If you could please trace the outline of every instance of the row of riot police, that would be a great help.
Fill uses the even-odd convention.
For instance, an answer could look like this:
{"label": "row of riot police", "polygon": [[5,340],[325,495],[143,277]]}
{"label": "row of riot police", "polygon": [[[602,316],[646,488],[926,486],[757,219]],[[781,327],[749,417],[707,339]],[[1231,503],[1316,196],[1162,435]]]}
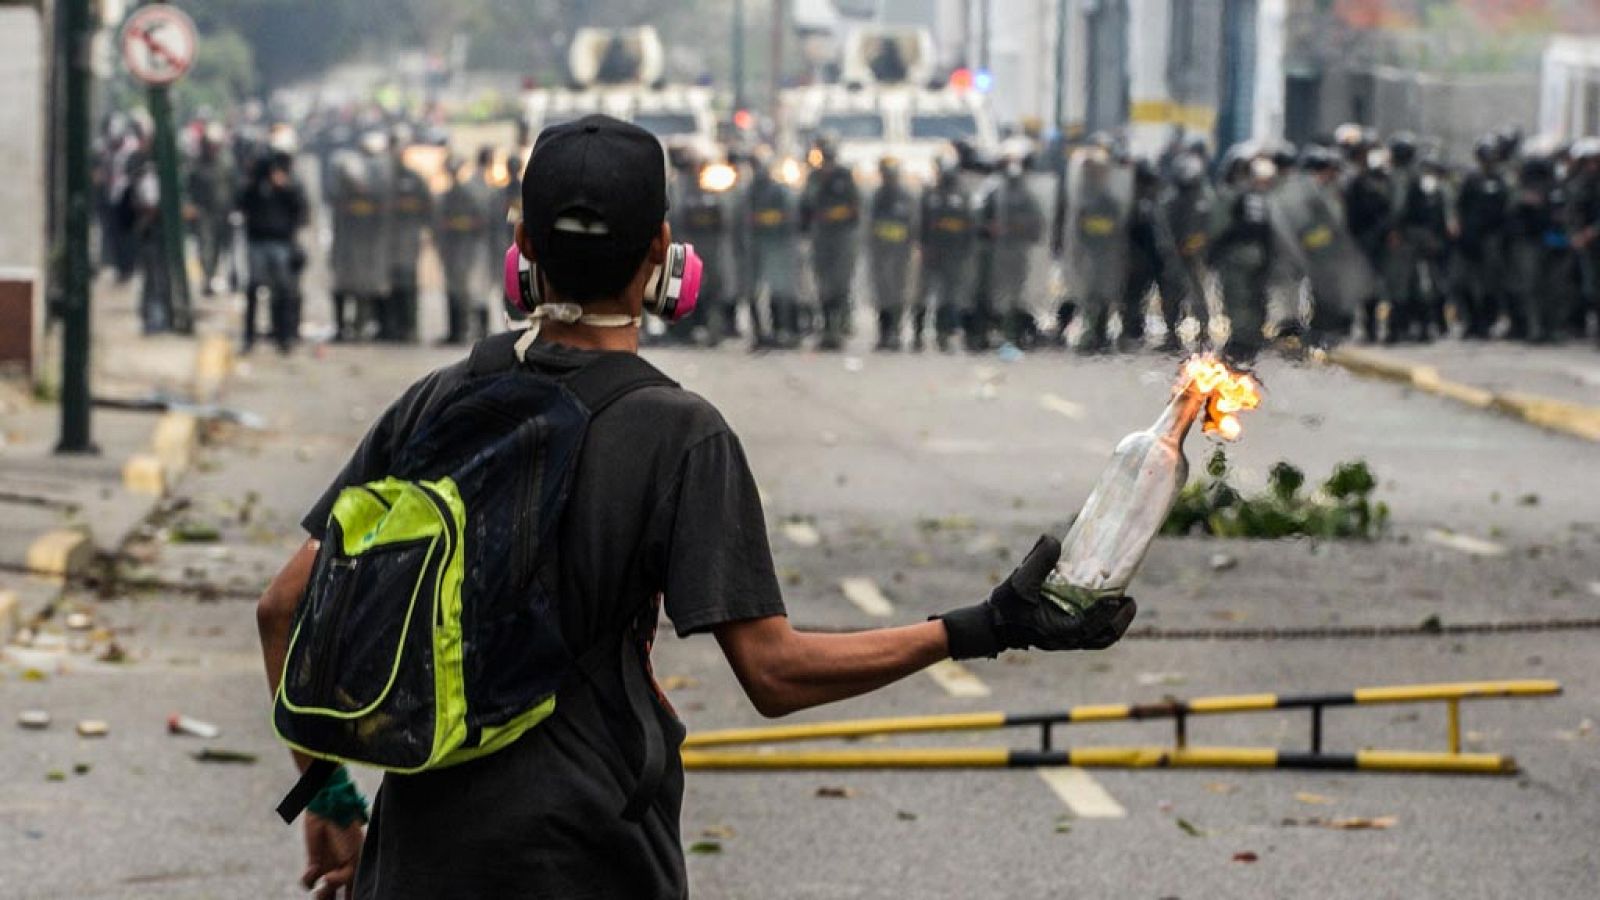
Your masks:
{"label": "row of riot police", "polygon": [[1071,152],[1066,175],[1061,333],[1076,316],[1080,349],[1096,353],[1111,346],[1109,321],[1119,317],[1124,347],[1142,345],[1149,302],[1158,295],[1166,349],[1177,349],[1184,319],[1193,315],[1203,344],[1215,298],[1228,319],[1224,347],[1230,357],[1246,360],[1258,354],[1269,334],[1321,344],[1358,332],[1368,341],[1422,341],[1457,333],[1469,340],[1499,335],[1541,343],[1585,335],[1600,298],[1600,141],[1588,140],[1564,147],[1536,141],[1523,145],[1515,132],[1486,136],[1476,144],[1474,169],[1460,176],[1414,135],[1398,134],[1385,141],[1358,127],[1346,126],[1328,140],[1298,149],[1283,143],[1239,145],[1214,162],[1202,143],[1176,146],[1157,161],[1132,160],[1108,138],[1097,138]]}
{"label": "row of riot police", "polygon": [[405,160],[411,133],[400,127],[391,133],[380,129],[367,130],[354,147],[338,150],[330,161],[326,196],[332,223],[331,269],[335,340],[371,339],[410,343],[418,338],[418,268],[425,232],[430,233],[442,268],[447,300],[447,343],[463,343],[490,330],[490,309],[498,309],[499,284],[493,279],[509,241],[506,188],[493,180],[493,150],[484,148],[473,167],[448,154],[435,174],[438,184]]}
{"label": "row of riot police", "polygon": [[[838,351],[852,332],[857,284],[864,283],[874,308],[879,351],[902,350],[908,326],[912,350],[924,350],[930,333],[941,349],[951,349],[959,334],[971,349],[987,348],[997,336],[1021,342],[1031,334],[1034,318],[1024,296],[1033,252],[1044,237],[1046,222],[1041,204],[1025,183],[1022,156],[1014,156],[975,194],[953,156],[941,163],[934,182],[916,190],[893,157],[879,160],[876,186],[864,191],[854,171],[840,160],[835,141],[820,138],[812,153],[813,167],[801,179],[797,163],[780,167],[768,147],[751,153],[742,189],[731,191],[734,168],[684,152],[674,153],[673,228],[679,238],[695,245],[707,265],[698,321],[682,322],[674,337],[690,341],[700,334],[714,340],[738,335],[740,304],[747,306],[757,348],[794,348],[815,334],[817,350]],[[857,278],[864,257],[865,278]]]}

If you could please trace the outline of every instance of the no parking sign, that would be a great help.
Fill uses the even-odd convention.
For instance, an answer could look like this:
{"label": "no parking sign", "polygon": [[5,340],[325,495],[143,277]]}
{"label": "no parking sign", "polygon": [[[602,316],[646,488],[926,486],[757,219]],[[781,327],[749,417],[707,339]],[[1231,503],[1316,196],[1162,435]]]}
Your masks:
{"label": "no parking sign", "polygon": [[193,21],[179,8],[163,3],[142,6],[126,21],[121,34],[121,50],[125,64],[132,75],[144,84],[157,87],[170,85],[184,77],[193,66],[197,50],[197,34]]}

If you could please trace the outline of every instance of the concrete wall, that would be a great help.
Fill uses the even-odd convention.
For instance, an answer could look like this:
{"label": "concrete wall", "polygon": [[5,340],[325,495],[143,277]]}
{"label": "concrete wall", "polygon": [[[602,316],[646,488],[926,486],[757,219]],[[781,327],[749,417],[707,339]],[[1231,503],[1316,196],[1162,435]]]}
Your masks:
{"label": "concrete wall", "polygon": [[10,333],[7,343],[32,345],[37,353],[43,318],[43,273],[45,254],[45,142],[46,138],[44,90],[46,67],[46,45],[43,22],[34,8],[6,6],[0,8],[0,110],[5,110],[5,127],[0,129],[0,190],[0,209],[6,212],[0,227],[0,281],[32,281],[33,311],[30,322],[0,321],[0,329],[21,329],[30,332],[25,338]]}
{"label": "concrete wall", "polygon": [[1521,126],[1527,134],[1537,132],[1540,95],[1539,79],[1533,75],[1485,76],[1428,74],[1380,66],[1368,71],[1333,70],[1323,73],[1316,119],[1318,130],[1326,135],[1343,122],[1356,121],[1370,125],[1385,135],[1404,130],[1439,140],[1448,157],[1459,162],[1470,161],[1473,142],[1484,133],[1511,125]]}

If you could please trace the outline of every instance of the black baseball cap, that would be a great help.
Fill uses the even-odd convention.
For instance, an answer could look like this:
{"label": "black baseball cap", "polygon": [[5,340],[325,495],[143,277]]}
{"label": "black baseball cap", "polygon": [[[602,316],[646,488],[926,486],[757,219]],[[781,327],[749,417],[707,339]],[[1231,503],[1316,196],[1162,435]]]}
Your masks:
{"label": "black baseball cap", "polygon": [[641,253],[658,234],[668,211],[665,153],[658,139],[646,130],[608,116],[593,115],[544,129],[537,138],[522,183],[524,228],[528,240],[541,259],[568,254]]}

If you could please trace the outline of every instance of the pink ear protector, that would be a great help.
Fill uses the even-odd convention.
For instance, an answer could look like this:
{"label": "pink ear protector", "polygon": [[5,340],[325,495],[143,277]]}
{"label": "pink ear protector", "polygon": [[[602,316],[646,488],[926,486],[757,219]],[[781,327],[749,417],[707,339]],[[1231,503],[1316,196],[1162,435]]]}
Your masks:
{"label": "pink ear protector", "polygon": [[[666,262],[655,271],[646,289],[644,309],[668,322],[676,322],[688,316],[696,307],[703,278],[703,263],[691,244],[673,243],[668,246]],[[531,315],[542,302],[535,265],[522,254],[514,243],[506,252],[504,274],[505,297],[510,305],[525,314]]]}

